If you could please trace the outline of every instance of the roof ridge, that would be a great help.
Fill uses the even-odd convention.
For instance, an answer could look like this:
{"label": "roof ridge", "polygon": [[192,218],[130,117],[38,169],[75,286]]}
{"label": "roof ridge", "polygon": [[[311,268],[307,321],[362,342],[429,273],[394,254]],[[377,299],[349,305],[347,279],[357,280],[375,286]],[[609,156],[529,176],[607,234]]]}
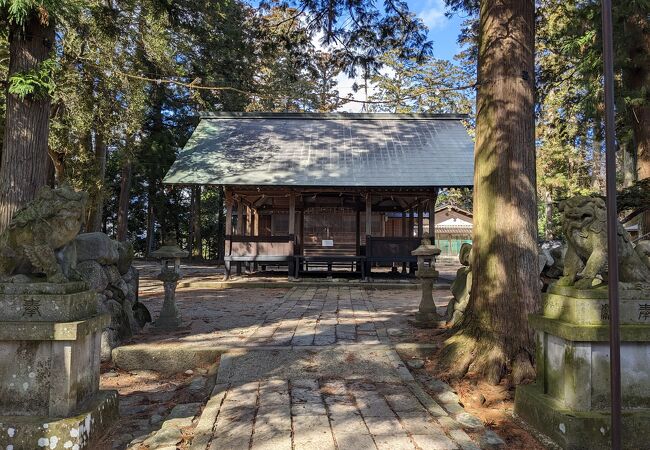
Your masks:
{"label": "roof ridge", "polygon": [[200,112],[200,119],[232,119],[236,118],[257,119],[304,119],[333,120],[337,119],[350,120],[461,120],[468,119],[469,115],[465,114],[441,113],[361,113],[340,112],[330,113],[297,112]]}

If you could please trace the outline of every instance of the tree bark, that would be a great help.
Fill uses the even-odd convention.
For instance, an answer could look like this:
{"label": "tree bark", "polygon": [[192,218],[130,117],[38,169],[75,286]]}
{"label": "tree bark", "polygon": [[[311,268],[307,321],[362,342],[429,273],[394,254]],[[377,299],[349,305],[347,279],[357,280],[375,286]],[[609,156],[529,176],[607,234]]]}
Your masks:
{"label": "tree bark", "polygon": [[149,191],[147,202],[147,228],[146,247],[146,251],[145,253],[147,257],[152,253],[154,249],[155,227],[155,217],[153,205],[151,198],[151,194]]}
{"label": "tree bark", "polygon": [[621,143],[621,148],[623,163],[622,162],[623,170],[623,187],[626,188],[631,187],[636,182],[637,178],[637,172],[634,149],[631,142],[627,140]]}
{"label": "tree bark", "polygon": [[601,167],[602,163],[602,127],[599,121],[597,122],[593,129],[594,137],[593,137],[592,160],[592,190],[596,193],[602,193],[603,179]]}
{"label": "tree bark", "polygon": [[196,212],[195,194],[193,186],[190,190],[190,215],[188,227],[188,245],[187,250],[189,254],[190,259],[192,259],[194,255],[194,242],[195,238],[194,229],[194,225]]}
{"label": "tree bark", "polygon": [[474,190],[474,223],[471,297],[464,317],[459,326],[445,343],[440,364],[450,378],[461,377],[468,373],[496,384],[504,377],[507,368],[512,368],[514,383],[535,375],[532,366],[534,351],[534,338],[527,322],[527,315],[536,311],[540,301],[537,240],[537,222],[534,123],[534,0],[482,0],[480,7],[478,78]]}
{"label": "tree bark", "polygon": [[[39,188],[47,184],[50,167],[48,148],[50,101],[49,95],[45,98],[27,97],[23,100],[6,92],[6,106],[5,127],[0,165],[0,233],[6,228],[16,210],[34,198]],[[38,14],[34,13],[26,19],[24,27],[14,24],[10,25],[9,36],[9,78],[13,75],[33,69],[49,57],[54,41],[54,21],[51,16],[47,24],[42,23]]]}
{"label": "tree bark", "polygon": [[117,241],[126,241],[128,232],[128,213],[130,198],[130,193],[132,173],[132,164],[129,159],[125,159],[122,165],[120,187],[120,194],[118,206]]}
{"label": "tree bark", "polygon": [[105,180],[107,148],[103,133],[95,132],[95,162],[97,170],[97,182],[98,180],[97,190],[91,198],[91,203],[89,209],[89,214],[86,229],[87,232],[94,232],[101,231],[103,214],[103,205],[104,201],[103,194]]}
{"label": "tree bark", "polygon": [[555,237],[551,226],[553,222],[553,203],[552,194],[551,190],[547,188],[544,192],[545,218],[546,225],[545,228],[545,236],[546,240],[551,240]]}
{"label": "tree bark", "polygon": [[202,241],[201,218],[201,186],[197,186],[193,188],[193,194],[195,197],[194,203],[195,209],[193,225],[194,243],[195,253],[198,259],[203,259],[203,246]]}
{"label": "tree bark", "polygon": [[[627,88],[636,94],[644,97],[643,101],[637,103],[629,108],[630,116],[636,148],[638,175],[639,181],[650,177],[650,26],[645,15],[640,12],[629,16],[625,20],[625,30],[628,59],[629,63],[623,68],[623,77]],[[650,212],[645,212],[639,218],[640,236],[650,233]]]}

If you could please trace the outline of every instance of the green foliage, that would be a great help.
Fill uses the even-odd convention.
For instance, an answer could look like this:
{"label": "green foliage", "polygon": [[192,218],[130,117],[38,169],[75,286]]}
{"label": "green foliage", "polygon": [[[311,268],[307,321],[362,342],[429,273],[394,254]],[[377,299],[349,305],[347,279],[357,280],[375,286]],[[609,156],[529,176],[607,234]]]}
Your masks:
{"label": "green foliage", "polygon": [[[538,4],[537,37],[537,73],[538,85],[537,126],[537,164],[539,198],[547,204],[549,195],[554,206],[564,198],[577,194],[602,193],[604,185],[603,112],[602,67],[602,43],[600,39],[600,4],[583,0],[543,0]],[[623,61],[617,56],[616,67],[617,73],[618,115],[617,134],[620,142],[625,142],[631,137],[629,118],[625,115],[625,91],[620,74]],[[540,215],[540,226],[554,235],[559,228],[559,216],[554,213]],[[614,40],[619,55],[626,44],[621,19],[615,24],[617,36]],[[635,7],[624,3],[617,4],[613,14],[622,19],[625,10],[630,11]]]}
{"label": "green foliage", "polygon": [[[340,97],[336,79],[342,72],[364,74],[369,81],[383,64],[403,64],[409,67],[417,95],[414,102],[400,107],[423,111],[470,112],[471,104],[470,91],[441,90],[444,86],[464,84],[466,72],[461,66],[427,58],[430,48],[423,23],[410,12],[405,2],[390,0],[379,6],[360,0],[308,0],[304,2],[263,2],[259,9],[242,0],[182,0],[171,2],[155,0],[126,0],[115,3],[97,0],[0,0],[4,23],[20,25],[35,17],[43,23],[55,18],[56,36],[52,58],[29,73],[15,75],[8,86],[11,92],[24,98],[50,95],[52,107],[49,148],[56,170],[57,180],[89,192],[91,205],[104,204],[103,229],[110,234],[115,234],[123,167],[132,167],[128,222],[129,237],[141,254],[157,247],[162,235],[173,229],[182,241],[187,241],[190,197],[184,189],[165,187],[161,180],[198,121],[198,111],[335,111],[348,100]],[[215,257],[219,254],[223,229],[223,199],[218,189],[203,189],[202,197],[205,253]],[[0,73],[7,74],[6,28],[0,39]],[[449,191],[440,195],[466,207],[469,194]],[[233,89],[206,90],[178,84],[155,82],[160,80]],[[316,36],[322,36],[322,49],[313,44]],[[387,89],[383,99],[393,102]]]}
{"label": "green foliage", "polygon": [[27,17],[39,8],[45,9],[45,3],[32,0],[0,0],[0,8],[6,8],[9,22],[21,25],[26,21]]}
{"label": "green foliage", "polygon": [[53,73],[56,67],[56,60],[52,58],[48,58],[33,69],[26,72],[13,74],[9,79],[9,83],[8,92],[18,97],[23,100],[28,97],[32,98],[36,100],[45,98],[53,94],[55,87],[55,83],[53,77]]}
{"label": "green foliage", "polygon": [[382,112],[407,113],[427,112],[434,113],[449,113],[468,114],[472,112],[473,106],[473,80],[462,68],[449,61],[426,57],[420,61],[413,59],[401,59],[397,52],[388,52],[379,59],[387,70],[373,76],[371,80],[376,88],[375,92],[369,100],[373,102],[386,102],[372,105],[370,110]]}
{"label": "green foliage", "polygon": [[9,24],[14,24],[19,26],[23,26],[31,14],[36,14],[41,23],[45,24],[49,22],[51,15],[60,18],[76,16],[83,7],[92,3],[92,0],[0,0],[0,11],[3,11]]}
{"label": "green foliage", "polygon": [[622,190],[617,197],[617,205],[619,211],[633,210],[641,208],[648,208],[650,205],[650,179],[645,179],[638,181],[633,185]]}
{"label": "green foliage", "polygon": [[265,0],[260,3],[262,9],[278,7],[287,8],[296,3],[300,4],[292,21],[304,20],[310,32],[322,35],[321,43],[326,46],[335,45],[340,48],[340,55],[347,73],[354,77],[359,71],[367,78],[381,67],[380,55],[388,51],[398,51],[400,58],[419,58],[431,52],[431,44],[427,39],[427,30],[422,21],[409,11],[407,3],[402,0],[384,0],[382,9],[376,3],[365,0],[301,0],[297,2],[282,0]]}
{"label": "green foliage", "polygon": [[436,204],[437,206],[450,205],[471,212],[473,209],[472,189],[464,188],[455,188],[451,189],[444,189],[439,192]]}

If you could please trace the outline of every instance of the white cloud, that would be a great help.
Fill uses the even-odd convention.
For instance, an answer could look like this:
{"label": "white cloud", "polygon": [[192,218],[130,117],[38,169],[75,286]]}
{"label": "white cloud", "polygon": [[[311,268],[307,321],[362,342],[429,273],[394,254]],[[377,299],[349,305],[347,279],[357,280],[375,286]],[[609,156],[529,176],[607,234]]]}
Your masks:
{"label": "white cloud", "polygon": [[420,17],[430,30],[443,26],[446,20],[445,13],[445,5],[443,0],[425,0],[421,9],[418,11],[418,17]]}
{"label": "white cloud", "polygon": [[[353,99],[362,101],[365,100],[365,92],[362,88],[355,93],[352,87],[355,83],[361,86],[364,82],[362,77],[350,78],[345,74],[341,73],[336,77],[337,85],[336,89],[339,91],[339,97],[346,97],[351,93]],[[356,102],[349,102],[338,109],[338,111],[345,112],[360,112],[364,103]],[[370,96],[373,91],[369,91]]]}

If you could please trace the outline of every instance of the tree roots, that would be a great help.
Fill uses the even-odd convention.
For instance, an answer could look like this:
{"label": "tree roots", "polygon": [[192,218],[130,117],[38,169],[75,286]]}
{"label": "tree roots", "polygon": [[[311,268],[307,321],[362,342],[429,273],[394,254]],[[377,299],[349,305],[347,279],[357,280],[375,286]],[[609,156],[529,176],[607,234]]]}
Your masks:
{"label": "tree roots", "polygon": [[456,379],[463,378],[467,373],[482,379],[496,386],[510,371],[512,384],[519,384],[525,381],[535,380],[535,373],[529,353],[521,349],[516,355],[509,357],[504,350],[505,346],[494,336],[479,336],[467,329],[461,329],[452,334],[445,342],[441,352],[438,367],[445,377],[449,379]]}

